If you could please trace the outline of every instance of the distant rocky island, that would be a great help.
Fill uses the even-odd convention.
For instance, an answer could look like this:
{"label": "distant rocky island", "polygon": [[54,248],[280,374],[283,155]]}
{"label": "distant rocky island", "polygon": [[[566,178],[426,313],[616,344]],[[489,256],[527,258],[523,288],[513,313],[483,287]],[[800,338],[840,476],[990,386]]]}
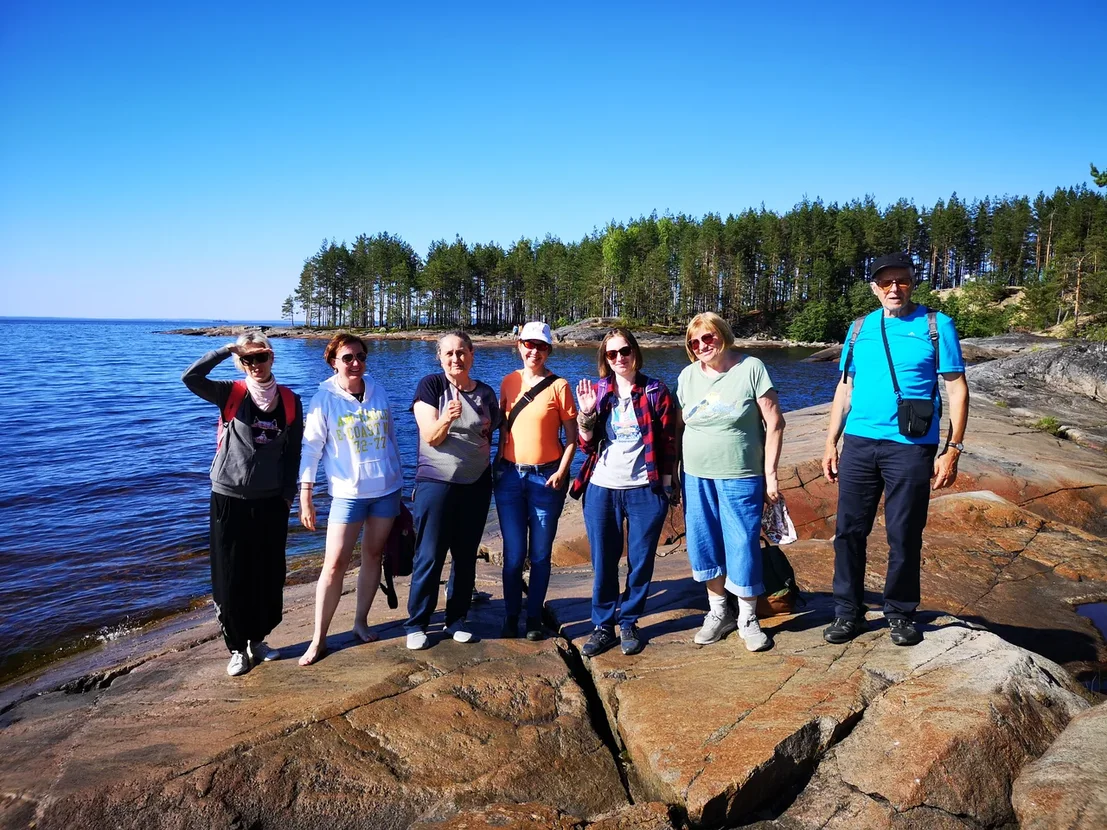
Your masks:
{"label": "distant rocky island", "polygon": [[[339,329],[294,326],[235,325],[217,325],[204,327],[168,330],[160,333],[193,336],[234,337],[248,331],[261,331],[271,338],[328,339]],[[625,325],[621,320],[610,318],[590,318],[552,330],[556,343],[568,346],[596,345],[614,325]],[[434,341],[443,333],[442,329],[389,329],[375,328],[361,329],[354,327],[341,329],[354,332],[367,339],[378,340],[407,340]],[[684,342],[684,330],[661,326],[630,327],[642,347],[682,347]],[[801,343],[794,341],[764,338],[749,338],[735,341],[740,348],[765,348],[801,346],[819,348],[828,345],[824,343]],[[476,343],[511,345],[515,342],[511,330],[493,333],[469,332]]]}

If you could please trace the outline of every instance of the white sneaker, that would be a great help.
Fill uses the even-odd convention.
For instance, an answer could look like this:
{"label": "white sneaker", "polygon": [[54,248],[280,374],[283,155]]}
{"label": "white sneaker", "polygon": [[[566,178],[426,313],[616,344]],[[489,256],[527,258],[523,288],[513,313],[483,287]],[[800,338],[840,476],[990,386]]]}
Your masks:
{"label": "white sneaker", "polygon": [[445,631],[452,636],[453,640],[460,643],[467,643],[472,641],[473,635],[467,628],[466,621],[463,619],[457,621],[446,627]]}
{"label": "white sneaker", "polygon": [[251,665],[247,655],[242,652],[234,651],[231,655],[227,668],[228,675],[233,676],[240,676],[250,671]]}
{"label": "white sneaker", "polygon": [[757,617],[753,617],[748,620],[739,624],[738,629],[739,636],[743,639],[748,650],[752,652],[757,652],[765,650],[771,646],[771,642],[766,634],[761,629]]}
{"label": "white sneaker", "polygon": [[428,639],[426,634],[420,630],[407,634],[406,641],[406,647],[410,650],[423,650],[427,645]]}
{"label": "white sneaker", "polygon": [[280,659],[280,654],[279,650],[269,647],[265,641],[248,643],[248,654],[252,663],[256,665],[262,662],[270,662]]}
{"label": "white sneaker", "polygon": [[706,616],[699,632],[695,635],[694,640],[695,644],[704,645],[715,643],[736,629],[738,622],[729,610],[720,615],[710,610]]}

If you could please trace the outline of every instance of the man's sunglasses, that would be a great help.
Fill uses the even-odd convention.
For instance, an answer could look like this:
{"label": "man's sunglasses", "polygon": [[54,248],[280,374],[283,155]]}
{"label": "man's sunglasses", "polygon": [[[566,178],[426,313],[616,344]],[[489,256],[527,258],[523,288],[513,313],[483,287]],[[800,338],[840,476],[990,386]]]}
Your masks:
{"label": "man's sunglasses", "polygon": [[614,361],[617,356],[630,357],[634,350],[628,345],[615,350],[608,350],[605,352],[607,361]]}
{"label": "man's sunglasses", "polygon": [[890,278],[882,278],[875,281],[875,283],[880,290],[887,291],[894,284],[901,288],[905,288],[909,287],[913,284],[913,280],[908,277],[892,277]]}
{"label": "man's sunglasses", "polygon": [[700,352],[702,343],[702,348],[708,348],[717,343],[719,338],[713,332],[706,332],[697,338],[692,338],[688,340],[688,347],[694,352]]}
{"label": "man's sunglasses", "polygon": [[550,344],[542,341],[534,340],[523,340],[522,343],[525,348],[529,350],[536,350],[540,352],[548,352],[550,349]]}
{"label": "man's sunglasses", "polygon": [[251,366],[264,364],[268,362],[272,359],[272,352],[268,351],[262,351],[239,356],[240,361],[245,365]]}
{"label": "man's sunglasses", "polygon": [[348,365],[356,361],[360,363],[364,363],[367,356],[365,352],[359,352],[357,353],[349,353],[343,354],[340,358],[342,362]]}

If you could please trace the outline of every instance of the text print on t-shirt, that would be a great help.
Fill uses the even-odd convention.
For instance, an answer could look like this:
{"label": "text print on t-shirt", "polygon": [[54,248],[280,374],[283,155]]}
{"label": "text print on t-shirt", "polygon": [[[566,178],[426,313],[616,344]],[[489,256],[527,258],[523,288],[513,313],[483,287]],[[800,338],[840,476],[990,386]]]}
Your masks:
{"label": "text print on t-shirt", "polygon": [[378,450],[386,448],[389,423],[389,413],[383,410],[375,409],[368,410],[360,409],[358,411],[341,416],[338,421],[336,436],[337,441],[347,441],[359,453],[367,452],[371,446]]}

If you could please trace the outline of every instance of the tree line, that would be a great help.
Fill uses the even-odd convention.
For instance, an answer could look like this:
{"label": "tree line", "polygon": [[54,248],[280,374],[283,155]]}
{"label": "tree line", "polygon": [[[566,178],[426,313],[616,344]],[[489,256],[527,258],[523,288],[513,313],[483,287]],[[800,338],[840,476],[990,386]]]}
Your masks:
{"label": "tree line", "polygon": [[997,298],[1008,285],[1025,288],[1022,317],[992,321],[991,329],[1016,323],[1036,328],[1107,311],[1107,196],[1079,185],[1055,190],[1051,195],[990,197],[967,202],[954,195],[925,209],[904,198],[882,208],[870,197],[840,204],[806,199],[784,214],[760,208],[726,216],[648,215],[626,222],[615,222],[569,243],[549,235],[540,240],[522,238],[506,248],[496,243],[436,240],[423,258],[400,237],[387,233],[357,236],[352,245],[326,240],[304,263],[295,292],[284,302],[284,316],[294,319],[297,308],[307,325],[373,328],[457,327],[501,331],[533,318],[559,325],[586,317],[617,317],[639,324],[681,325],[698,311],[715,310],[734,323],[737,331],[802,334],[807,340],[840,338],[855,311],[870,304],[864,284],[874,258],[900,249],[913,255],[929,291],[969,286],[975,303]]}

